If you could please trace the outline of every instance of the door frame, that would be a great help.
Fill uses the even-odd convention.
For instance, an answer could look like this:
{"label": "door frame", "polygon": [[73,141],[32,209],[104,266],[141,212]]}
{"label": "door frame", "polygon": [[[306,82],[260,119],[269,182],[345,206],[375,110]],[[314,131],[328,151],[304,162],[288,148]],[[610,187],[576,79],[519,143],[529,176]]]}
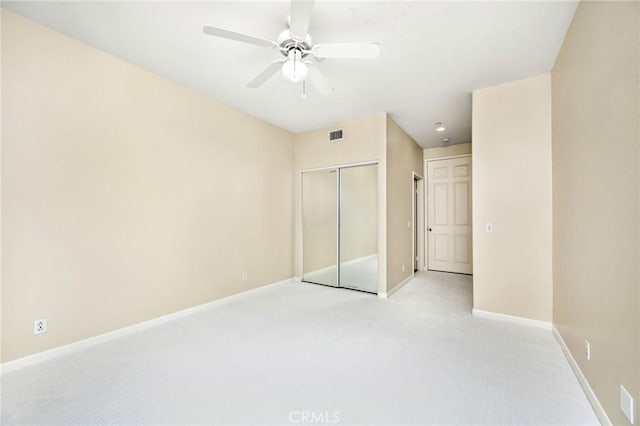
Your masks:
{"label": "door frame", "polygon": [[381,175],[383,171],[378,160],[365,161],[301,169],[299,169],[297,178],[298,184],[298,204],[297,208],[299,221],[295,227],[299,232],[299,240],[296,236],[296,244],[299,244],[300,277],[295,279],[303,283],[304,273],[304,229],[303,225],[304,221],[303,202],[303,174],[309,172],[329,170],[336,170],[337,195],[338,199],[336,211],[337,218],[336,241],[337,248],[336,257],[336,264],[339,265],[340,259],[340,170],[344,168],[373,165],[376,165],[378,170],[377,194],[379,199],[377,209],[378,231],[377,235],[378,247],[377,253],[378,259],[378,292],[371,292],[344,287],[339,286],[340,280],[339,267],[336,268],[337,286],[315,283],[313,284],[324,285],[334,288],[341,288],[379,295],[381,294],[381,286],[383,274],[386,282],[386,247],[381,244],[386,244],[386,237],[381,231],[381,223],[386,224],[386,215],[382,214],[384,209],[382,209],[380,201],[383,195],[381,191]]}
{"label": "door frame", "polygon": [[413,270],[421,271],[426,269],[425,254],[425,242],[424,240],[425,236],[423,231],[425,228],[425,200],[426,190],[424,177],[412,171],[412,223],[413,227],[412,238],[412,264]]}
{"label": "door frame", "polygon": [[[424,159],[424,170],[427,177],[425,180],[424,191],[424,211],[425,223],[423,235],[424,237],[424,256],[425,260],[424,265],[424,270],[428,271],[428,259],[429,245],[428,230],[429,226],[428,219],[428,187],[427,182],[428,176],[427,172],[428,168],[428,163],[437,161],[468,157],[473,167],[473,157],[471,152],[467,154],[464,154],[445,156],[434,158]],[[472,220],[471,228],[471,232],[473,236],[473,222]],[[473,215],[473,203],[471,203],[472,217]],[[473,191],[471,195],[473,201]],[[472,274],[464,274],[468,276]]]}

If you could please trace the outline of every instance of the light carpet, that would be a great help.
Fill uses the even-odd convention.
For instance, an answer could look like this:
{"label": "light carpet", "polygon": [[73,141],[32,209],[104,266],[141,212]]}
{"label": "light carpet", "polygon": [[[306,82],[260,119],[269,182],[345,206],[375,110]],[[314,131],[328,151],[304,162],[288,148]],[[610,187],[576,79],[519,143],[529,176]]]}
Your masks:
{"label": "light carpet", "polygon": [[448,425],[461,424],[498,425],[595,425],[599,423],[552,334],[546,330],[471,316],[471,277],[433,272],[421,273],[388,300],[364,293],[294,282],[273,285],[222,300],[203,311],[64,356],[2,375],[2,425],[46,424],[50,425],[137,424],[324,424]]}

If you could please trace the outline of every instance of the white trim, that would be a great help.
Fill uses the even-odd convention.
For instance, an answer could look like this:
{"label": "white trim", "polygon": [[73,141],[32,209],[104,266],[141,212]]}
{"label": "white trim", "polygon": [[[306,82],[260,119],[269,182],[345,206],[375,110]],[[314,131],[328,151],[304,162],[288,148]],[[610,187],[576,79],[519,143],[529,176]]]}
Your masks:
{"label": "white trim", "polygon": [[472,153],[467,153],[469,154],[462,154],[454,155],[439,157],[424,159],[425,162],[433,161],[437,161],[441,160],[468,157],[472,157]]}
{"label": "white trim", "polygon": [[[340,267],[350,265],[359,262],[363,262],[370,259],[379,257],[376,253],[371,255],[369,255],[343,262],[339,263]],[[334,264],[314,271],[309,272],[306,274],[327,272],[337,267],[339,265]],[[301,282],[304,277],[304,273],[302,277],[295,277]],[[343,288],[343,287],[338,285],[338,287]],[[345,289],[349,287],[344,287]]]}
{"label": "white trim", "polygon": [[387,292],[387,296],[389,297],[395,293],[415,277],[415,273],[412,272],[411,275],[388,291]]}
{"label": "white trim", "polygon": [[528,326],[540,328],[551,331],[552,327],[552,323],[544,321],[531,319],[522,317],[503,314],[487,311],[472,308],[472,315],[477,317],[482,318],[505,321]]}
{"label": "white trim", "polygon": [[579,383],[586,395],[598,419],[603,426],[613,425],[612,424],[596,395],[568,348],[564,340],[555,326],[552,327],[552,332],[554,337],[558,343],[574,373]]}
{"label": "white trim", "polygon": [[390,290],[386,292],[378,293],[379,298],[381,298],[385,299],[390,297],[396,292],[410,281],[415,277],[415,273],[412,273],[412,274],[395,286]]}
{"label": "white trim", "polygon": [[348,265],[362,261],[365,261],[373,258],[377,258],[378,256],[378,254],[373,254],[369,255],[343,262],[341,262],[341,265]]}
{"label": "white trim", "polygon": [[[336,274],[336,284],[340,286],[341,278],[340,274],[341,270],[339,266],[341,259],[341,220],[342,198],[341,184],[342,174],[342,169],[337,167],[336,172],[336,193],[337,197],[336,208],[336,243],[336,262],[337,262],[335,274]],[[304,275],[304,257],[303,259],[303,277]]]}
{"label": "white trim", "polygon": [[272,283],[215,300],[168,314],[138,323],[64,345],[30,355],[0,364],[0,371],[3,374],[42,362],[48,360],[79,351],[83,349],[121,337],[145,330],[170,321],[208,309],[213,305],[221,302],[226,301],[249,292],[262,289],[268,286],[276,285],[291,282],[294,278],[287,278],[287,279]]}
{"label": "white trim", "polygon": [[[417,270],[423,270],[425,265],[424,260],[424,246],[425,228],[424,195],[425,182],[424,177],[414,172],[412,174],[412,231],[412,267]],[[417,198],[419,203],[420,204],[416,205],[416,194],[418,194]],[[416,246],[418,247],[418,251],[416,253]],[[417,260],[417,268],[415,268],[416,264],[416,258]],[[416,210],[418,210],[418,214],[416,216]],[[418,241],[416,243],[416,236]]]}
{"label": "white trim", "polygon": [[325,166],[314,168],[304,169],[300,169],[298,173],[304,173],[309,172],[329,170],[336,169],[353,167],[369,165],[378,165],[380,161],[376,160],[371,160],[367,161],[350,163]]}

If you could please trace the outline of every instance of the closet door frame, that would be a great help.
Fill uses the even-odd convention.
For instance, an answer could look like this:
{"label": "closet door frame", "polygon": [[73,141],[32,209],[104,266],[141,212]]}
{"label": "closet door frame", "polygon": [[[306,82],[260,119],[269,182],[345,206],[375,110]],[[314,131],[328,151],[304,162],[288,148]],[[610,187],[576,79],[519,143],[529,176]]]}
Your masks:
{"label": "closet door frame", "polygon": [[313,283],[314,284],[323,285],[336,288],[343,288],[358,291],[362,291],[348,287],[342,287],[340,284],[340,213],[341,187],[340,176],[341,169],[362,166],[377,165],[379,171],[379,161],[366,161],[361,162],[342,164],[300,170],[298,178],[299,186],[299,210],[301,241],[300,248],[301,276],[300,280],[303,281],[304,277],[304,226],[301,226],[304,222],[303,197],[304,196],[303,179],[303,174],[311,172],[331,170],[336,170],[336,176],[337,194],[338,200],[336,204],[336,217],[337,221],[336,232],[336,273],[337,285],[335,286],[329,284]]}

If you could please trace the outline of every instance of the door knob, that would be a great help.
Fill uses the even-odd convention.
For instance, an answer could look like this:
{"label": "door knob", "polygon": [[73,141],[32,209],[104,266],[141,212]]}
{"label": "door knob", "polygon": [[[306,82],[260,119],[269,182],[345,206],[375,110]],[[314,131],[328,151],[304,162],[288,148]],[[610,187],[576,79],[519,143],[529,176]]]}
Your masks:
{"label": "door knob", "polygon": [[431,232],[432,230],[432,228],[428,228],[428,231]]}

